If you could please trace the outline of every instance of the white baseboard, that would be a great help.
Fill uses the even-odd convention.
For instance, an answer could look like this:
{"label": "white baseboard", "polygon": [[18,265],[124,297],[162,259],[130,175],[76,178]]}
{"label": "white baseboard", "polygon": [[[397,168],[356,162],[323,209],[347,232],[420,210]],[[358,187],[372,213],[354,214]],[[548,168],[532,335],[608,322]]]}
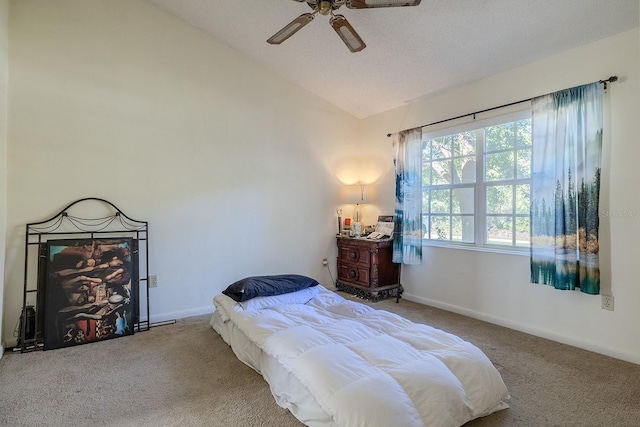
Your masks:
{"label": "white baseboard", "polygon": [[151,325],[172,320],[182,319],[183,318],[202,315],[211,314],[213,313],[214,309],[213,305],[209,305],[207,306],[185,310],[164,313],[150,314]]}
{"label": "white baseboard", "polygon": [[616,349],[611,348],[582,340],[578,340],[569,336],[562,335],[546,330],[532,327],[528,325],[504,319],[499,317],[453,305],[409,294],[405,291],[402,295],[403,299],[438,308],[497,325],[564,344],[590,351],[636,364],[640,364],[640,355],[622,352]]}

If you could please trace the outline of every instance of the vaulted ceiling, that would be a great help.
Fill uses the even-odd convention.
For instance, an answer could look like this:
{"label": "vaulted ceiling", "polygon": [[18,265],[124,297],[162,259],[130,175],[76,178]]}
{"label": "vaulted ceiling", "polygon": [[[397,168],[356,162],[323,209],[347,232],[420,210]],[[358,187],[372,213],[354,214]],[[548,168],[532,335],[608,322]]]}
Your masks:
{"label": "vaulted ceiling", "polygon": [[317,15],[313,21],[280,45],[267,45],[266,40],[299,15],[311,11],[307,4],[290,0],[147,0],[211,35],[216,39],[359,118],[367,117],[402,105],[407,102],[446,90],[632,29],[640,25],[640,0],[423,0],[419,6],[354,10],[343,7],[339,9],[368,45],[362,52],[351,53],[330,26],[328,17]]}

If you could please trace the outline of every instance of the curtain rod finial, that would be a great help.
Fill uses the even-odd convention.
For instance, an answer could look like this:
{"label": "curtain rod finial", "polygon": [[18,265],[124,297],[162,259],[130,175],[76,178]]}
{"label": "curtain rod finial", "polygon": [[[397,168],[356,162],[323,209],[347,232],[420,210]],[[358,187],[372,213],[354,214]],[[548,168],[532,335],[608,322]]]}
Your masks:
{"label": "curtain rod finial", "polygon": [[618,76],[612,76],[607,79],[603,80],[601,80],[598,82],[604,85],[604,89],[606,92],[607,88],[607,83],[614,82],[618,81]]}

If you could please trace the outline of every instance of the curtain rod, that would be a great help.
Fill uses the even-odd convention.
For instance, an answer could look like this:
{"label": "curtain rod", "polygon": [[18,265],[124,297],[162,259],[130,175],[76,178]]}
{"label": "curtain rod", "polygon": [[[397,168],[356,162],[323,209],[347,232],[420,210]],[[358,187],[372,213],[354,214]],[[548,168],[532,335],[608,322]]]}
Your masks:
{"label": "curtain rod", "polygon": [[[534,98],[529,98],[518,101],[478,111],[438,121],[423,125],[418,127],[426,127],[451,121],[466,117],[473,116],[475,121],[475,115],[498,109],[504,108],[522,103],[531,101]],[[614,82],[618,80],[618,76],[612,76],[607,79],[597,81],[601,84],[604,84],[604,90],[608,89],[607,88],[607,83]],[[393,135],[389,132],[386,137],[390,137]]]}

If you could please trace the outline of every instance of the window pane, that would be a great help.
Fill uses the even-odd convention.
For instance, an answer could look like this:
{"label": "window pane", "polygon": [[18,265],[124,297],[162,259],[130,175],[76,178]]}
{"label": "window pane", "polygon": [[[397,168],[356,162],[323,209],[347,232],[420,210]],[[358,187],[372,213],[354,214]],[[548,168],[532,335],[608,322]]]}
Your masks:
{"label": "window pane", "polygon": [[517,144],[518,147],[526,146],[531,147],[531,119],[527,119],[516,122],[516,126]]}
{"label": "window pane", "polygon": [[432,169],[430,161],[425,163],[424,162],[422,168],[423,186],[427,186],[431,185],[431,173]]}
{"label": "window pane", "polygon": [[494,153],[485,155],[485,161],[486,167],[485,178],[486,182],[504,180],[509,180],[514,178],[514,151],[507,151],[509,152]]}
{"label": "window pane", "polygon": [[527,179],[531,177],[531,148],[526,149],[521,149],[516,151],[517,159],[517,179]]}
{"label": "window pane", "polygon": [[475,155],[476,151],[476,131],[466,132],[454,135],[452,135],[453,141],[453,156],[456,157],[472,155]]}
{"label": "window pane", "polygon": [[512,246],[513,230],[513,217],[509,216],[493,216],[487,218],[487,243],[490,244],[507,245]]}
{"label": "window pane", "polygon": [[516,217],[516,246],[525,246],[525,247],[530,245],[530,220],[528,216],[526,217]]}
{"label": "window pane", "polygon": [[422,210],[425,215],[429,213],[429,198],[430,192],[428,191],[423,191],[422,196]]}
{"label": "window pane", "polygon": [[500,125],[493,126],[485,128],[485,152],[495,151],[497,150],[513,148],[514,146],[514,123],[511,122]]}
{"label": "window pane", "polygon": [[434,161],[432,164],[432,185],[443,185],[451,183],[451,160],[443,160],[441,161]]}
{"label": "window pane", "polygon": [[455,171],[454,179],[454,183],[471,183],[475,182],[476,174],[476,165],[475,156],[472,157],[469,156],[465,157],[459,157],[454,159]]}
{"label": "window pane", "polygon": [[453,190],[452,213],[473,214],[474,212],[475,195],[474,188],[457,188]]}
{"label": "window pane", "polygon": [[443,190],[431,190],[431,213],[441,213],[450,214],[450,189],[445,189]]}
{"label": "window pane", "polygon": [[427,162],[432,159],[431,158],[431,140],[423,140],[422,145],[422,158],[423,162]]}
{"label": "window pane", "polygon": [[528,184],[516,185],[516,214],[528,214],[530,211],[530,185]]}
{"label": "window pane", "polygon": [[429,230],[429,225],[428,227],[429,221],[429,216],[427,215],[423,215],[422,218],[422,234],[423,238],[429,238],[428,234]]}
{"label": "window pane", "polygon": [[452,236],[451,240],[456,241],[470,243],[474,243],[474,222],[472,216],[452,216]]}
{"label": "window pane", "polygon": [[430,233],[431,239],[438,240],[450,240],[449,234],[450,226],[450,220],[449,216],[431,216],[431,226]]}
{"label": "window pane", "polygon": [[446,136],[431,140],[432,154],[431,152],[432,159],[452,158],[452,136]]}
{"label": "window pane", "polygon": [[505,185],[503,186],[488,186],[486,190],[486,210],[487,214],[493,214],[506,213],[510,214],[513,213],[513,186],[509,185]]}

